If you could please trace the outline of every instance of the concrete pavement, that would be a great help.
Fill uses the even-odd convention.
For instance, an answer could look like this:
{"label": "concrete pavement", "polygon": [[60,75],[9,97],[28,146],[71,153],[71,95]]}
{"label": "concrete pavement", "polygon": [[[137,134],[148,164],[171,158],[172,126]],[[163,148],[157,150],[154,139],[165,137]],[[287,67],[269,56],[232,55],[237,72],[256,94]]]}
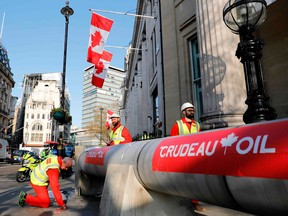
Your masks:
{"label": "concrete pavement", "polygon": [[205,210],[206,211],[201,212],[197,212],[197,215],[200,216],[255,216],[255,215],[242,212],[237,211],[235,210],[224,208],[217,206],[212,205],[205,203],[200,203],[203,208],[204,206]]}
{"label": "concrete pavement", "polygon": [[[71,177],[64,179],[60,179],[61,189],[67,198],[67,202],[68,210],[58,210],[58,206],[57,203],[53,203],[49,208],[45,209],[34,207],[29,206],[19,207],[17,203],[18,203],[18,194],[9,194],[14,197],[8,200],[4,203],[0,203],[0,215],[3,216],[50,216],[54,215],[69,216],[98,216],[99,212],[100,198],[92,197],[93,196],[88,197],[78,196],[75,190],[75,176],[74,173]],[[251,216],[253,215],[236,211],[211,205],[204,203],[200,204],[205,208],[205,212],[198,212],[197,215],[200,216]],[[28,193],[34,193],[33,189],[31,188],[29,184],[25,183],[24,182],[22,190]]]}
{"label": "concrete pavement", "polygon": [[[18,194],[13,194],[13,198],[8,200],[4,203],[0,203],[0,215],[3,216],[50,216],[54,215],[69,216],[77,216],[81,215],[90,216],[98,216],[100,200],[99,198],[92,197],[88,197],[76,196],[74,187],[75,183],[75,176],[74,173],[71,177],[64,179],[60,180],[61,189],[67,198],[67,202],[68,210],[59,210],[56,201],[50,207],[45,209],[41,208],[28,206],[20,207],[18,205]],[[30,185],[24,182],[22,190],[28,193],[34,194],[34,192]]]}

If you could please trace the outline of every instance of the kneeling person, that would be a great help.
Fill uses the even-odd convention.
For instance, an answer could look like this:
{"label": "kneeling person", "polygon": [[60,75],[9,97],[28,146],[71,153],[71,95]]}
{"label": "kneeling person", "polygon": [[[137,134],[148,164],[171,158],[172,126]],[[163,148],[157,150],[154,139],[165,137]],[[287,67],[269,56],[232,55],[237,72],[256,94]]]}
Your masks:
{"label": "kneeling person", "polygon": [[55,156],[53,155],[40,163],[32,172],[30,178],[30,184],[34,190],[36,194],[36,196],[31,195],[26,193],[22,191],[19,196],[18,205],[22,207],[26,204],[28,205],[41,207],[46,209],[50,204],[50,200],[47,189],[49,184],[51,188],[54,195],[55,199],[60,207],[65,210],[67,207],[62,198],[60,190],[59,180],[58,182],[60,170],[66,170],[72,166],[73,159],[66,157],[63,159],[59,156]]}

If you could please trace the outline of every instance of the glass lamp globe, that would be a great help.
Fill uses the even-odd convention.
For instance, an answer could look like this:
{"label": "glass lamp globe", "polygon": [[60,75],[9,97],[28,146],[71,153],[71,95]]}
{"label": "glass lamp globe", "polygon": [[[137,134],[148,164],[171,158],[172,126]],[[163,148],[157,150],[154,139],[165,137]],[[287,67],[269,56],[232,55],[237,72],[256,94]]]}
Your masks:
{"label": "glass lamp globe", "polygon": [[265,21],[267,14],[267,4],[265,0],[229,0],[226,4],[223,9],[223,18],[224,22],[226,25],[233,33],[238,34],[242,32],[243,31],[248,31],[252,32],[257,28]]}

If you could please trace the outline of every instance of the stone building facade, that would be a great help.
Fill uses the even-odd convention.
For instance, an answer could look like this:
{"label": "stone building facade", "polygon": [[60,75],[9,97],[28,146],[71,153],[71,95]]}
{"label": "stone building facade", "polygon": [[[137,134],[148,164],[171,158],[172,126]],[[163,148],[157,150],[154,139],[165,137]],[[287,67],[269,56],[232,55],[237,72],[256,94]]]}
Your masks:
{"label": "stone building facade", "polygon": [[[195,117],[201,124],[203,130],[207,130],[225,127],[231,127],[243,124],[243,114],[247,108],[245,102],[247,98],[245,79],[243,66],[235,55],[238,44],[240,40],[239,35],[234,34],[224,25],[222,12],[227,0],[204,1],[184,0],[165,1],[157,0],[138,0],[137,14],[151,15],[156,18],[152,20],[145,18],[135,18],[134,32],[131,47],[137,49],[127,55],[127,76],[125,80],[126,91],[124,99],[123,108],[129,117],[126,125],[133,130],[133,136],[144,130],[151,132],[155,131],[153,123],[159,120],[163,123],[160,129],[164,131],[163,135],[168,137],[172,125],[176,119],[181,118],[180,108],[183,103],[189,101],[193,103],[196,109]],[[267,19],[256,32],[255,35],[264,41],[265,45],[262,51],[263,55],[261,60],[263,68],[263,77],[266,94],[270,98],[269,103],[278,111],[278,118],[286,118],[288,114],[287,86],[284,81],[288,79],[287,66],[287,32],[284,27],[287,20],[287,0],[269,0],[267,10]],[[155,83],[157,83],[158,101],[154,100],[154,96]],[[140,85],[142,81],[142,89],[137,89]]]}
{"label": "stone building facade", "polygon": [[8,139],[8,141],[11,137],[7,135],[12,133],[13,119],[13,115],[15,108],[15,102],[17,98],[12,96],[12,88],[14,87],[15,83],[11,69],[7,51],[1,42],[0,43],[0,138]]}
{"label": "stone building facade", "polygon": [[[18,104],[15,118],[17,118],[17,126],[16,130],[18,131],[16,134],[17,138],[15,142],[23,147],[27,147],[31,148],[44,146],[43,145],[45,141],[58,141],[59,135],[59,125],[57,125],[56,121],[51,118],[50,113],[53,108],[60,108],[60,98],[62,86],[62,73],[35,73],[33,74],[25,74],[23,81],[23,94],[20,103]],[[65,93],[65,110],[70,111],[70,96],[69,91],[66,86]],[[70,124],[65,124],[64,127],[63,137],[64,141],[70,139]]]}
{"label": "stone building facade", "polygon": [[156,124],[165,121],[165,104],[163,72],[161,33],[161,18],[159,13],[161,5],[154,0],[148,1],[147,0],[138,1],[137,14],[142,14],[146,17],[139,17],[135,18],[134,31],[131,46],[127,53],[125,70],[127,71],[124,86],[124,94],[122,104],[122,115],[122,119],[130,131],[134,139],[138,140],[142,135],[147,133],[151,135],[155,134]]}

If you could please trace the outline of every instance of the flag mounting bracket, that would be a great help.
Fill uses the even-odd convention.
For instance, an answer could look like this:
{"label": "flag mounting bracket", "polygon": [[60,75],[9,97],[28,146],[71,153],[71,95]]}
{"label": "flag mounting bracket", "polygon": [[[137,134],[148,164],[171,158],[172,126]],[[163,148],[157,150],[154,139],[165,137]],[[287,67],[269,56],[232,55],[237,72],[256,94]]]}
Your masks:
{"label": "flag mounting bracket", "polygon": [[125,15],[130,16],[140,17],[145,18],[155,19],[158,17],[143,15],[135,14],[124,12],[110,11],[106,10],[94,9],[89,9],[89,11],[100,12],[110,13],[117,14]]}

